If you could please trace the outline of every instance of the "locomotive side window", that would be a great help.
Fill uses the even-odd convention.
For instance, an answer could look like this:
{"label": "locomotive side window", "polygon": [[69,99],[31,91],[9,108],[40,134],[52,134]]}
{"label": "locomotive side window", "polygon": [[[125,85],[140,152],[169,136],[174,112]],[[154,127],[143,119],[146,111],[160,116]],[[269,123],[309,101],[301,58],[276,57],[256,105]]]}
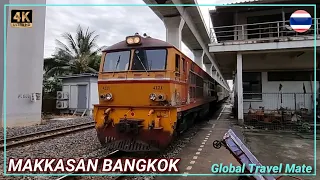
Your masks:
{"label": "locomotive side window", "polygon": [[134,52],[132,66],[132,70],[144,70],[142,71],[149,70],[165,70],[166,63],[166,59],[167,53],[166,49],[151,49],[153,50],[136,49]]}
{"label": "locomotive side window", "polygon": [[182,67],[183,65],[182,69],[183,67],[183,72],[185,72],[186,68],[186,63],[184,58],[182,58]]}
{"label": "locomotive side window", "polygon": [[175,57],[175,71],[180,72],[180,55],[176,54]]}
{"label": "locomotive side window", "polygon": [[130,51],[118,51],[120,52],[115,52],[107,53],[105,59],[103,69],[104,72],[124,71],[128,70],[130,57]]}

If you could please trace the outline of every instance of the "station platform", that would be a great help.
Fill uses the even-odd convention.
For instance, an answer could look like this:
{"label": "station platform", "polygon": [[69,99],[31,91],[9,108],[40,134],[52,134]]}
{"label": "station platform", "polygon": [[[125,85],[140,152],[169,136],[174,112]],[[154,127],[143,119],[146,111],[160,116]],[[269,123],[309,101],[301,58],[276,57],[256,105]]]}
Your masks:
{"label": "station platform", "polygon": [[177,157],[182,159],[179,164],[180,173],[186,176],[170,176],[156,177],[156,180],[175,179],[195,179],[199,180],[210,179],[220,179],[237,180],[239,177],[231,176],[188,176],[188,174],[213,174],[211,168],[213,164],[218,164],[222,163],[228,166],[231,162],[234,165],[240,165],[230,152],[226,148],[215,149],[213,146],[213,141],[222,139],[224,134],[231,128],[243,142],[243,136],[239,127],[235,126],[236,122],[232,117],[231,119],[232,106],[229,104],[224,104],[222,109],[217,117],[215,117],[207,122],[207,124],[203,126],[190,142]]}

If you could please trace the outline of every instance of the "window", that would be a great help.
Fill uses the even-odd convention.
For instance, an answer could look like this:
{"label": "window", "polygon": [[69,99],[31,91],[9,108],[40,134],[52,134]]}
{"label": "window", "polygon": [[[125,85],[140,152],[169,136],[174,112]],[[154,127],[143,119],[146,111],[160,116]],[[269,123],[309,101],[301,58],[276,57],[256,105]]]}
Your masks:
{"label": "window", "polygon": [[121,51],[119,52],[115,52],[107,53],[105,59],[103,71],[105,72],[124,71],[128,70],[129,66],[130,55],[130,51]]}
{"label": "window", "polygon": [[189,83],[192,85],[196,85],[197,81],[197,77],[194,73],[190,71],[189,74]]}
{"label": "window", "polygon": [[182,58],[183,68],[183,72],[185,72],[186,68],[186,63],[184,58]]}
{"label": "window", "polygon": [[[246,99],[258,99],[258,100],[262,99],[262,91],[261,76],[261,72],[243,72],[243,91],[244,95],[243,98]],[[253,94],[250,94],[251,93]]]}
{"label": "window", "polygon": [[180,55],[176,54],[175,59],[175,71],[181,72],[180,71]]}
{"label": "window", "polygon": [[197,87],[199,87],[203,88],[203,78],[197,75],[196,76],[196,82],[195,82]]}
{"label": "window", "polygon": [[310,81],[312,77],[313,80],[314,72],[312,71],[276,71],[278,72],[274,71],[276,72],[268,72],[268,81]]}
{"label": "window", "polygon": [[273,22],[282,21],[282,14],[272,14],[270,15],[255,16],[247,17],[247,19],[248,25],[247,29],[248,39],[259,38],[277,37],[278,36],[277,29],[277,23],[266,23],[269,22]]}
{"label": "window", "polygon": [[156,49],[152,50],[136,49],[134,52],[132,68],[132,70],[144,70],[142,71],[149,70],[165,70],[166,63],[166,59],[167,53],[166,49]]}

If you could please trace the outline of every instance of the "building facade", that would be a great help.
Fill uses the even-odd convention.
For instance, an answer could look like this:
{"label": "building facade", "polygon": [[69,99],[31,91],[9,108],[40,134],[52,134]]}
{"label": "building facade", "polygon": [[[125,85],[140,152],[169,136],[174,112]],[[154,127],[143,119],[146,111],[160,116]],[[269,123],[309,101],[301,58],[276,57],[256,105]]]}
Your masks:
{"label": "building facade", "polygon": [[[291,121],[294,114],[303,114],[303,118],[312,121],[315,101],[314,93],[318,94],[318,77],[316,83],[314,80],[314,67],[318,68],[316,59],[314,59],[315,51],[314,45],[315,41],[319,44],[319,31],[316,31],[315,25],[318,25],[318,14],[315,18],[313,7],[295,7],[247,6],[222,6],[210,11],[213,27],[211,30],[211,44],[209,44],[209,50],[219,63],[222,74],[228,79],[232,79],[234,82],[233,92],[234,96],[234,108],[240,123],[252,120],[252,116],[257,114],[257,112],[270,115],[269,119],[264,116],[261,120],[268,123],[273,122],[279,114],[289,114],[286,118],[280,117],[281,121],[285,119]],[[313,18],[313,25],[306,33],[296,33],[290,26],[289,20],[292,13],[298,10],[304,10],[310,13]],[[288,3],[293,4],[299,2],[284,0],[267,0],[265,1],[256,1],[250,3]],[[303,2],[308,3],[316,4],[317,1]]]}
{"label": "building facade", "polygon": [[68,94],[68,98],[62,98],[62,100],[57,100],[60,101],[67,101],[67,106],[63,108],[59,108],[61,112],[75,113],[79,113],[85,115],[92,115],[93,109],[93,104],[99,104],[98,85],[97,86],[98,76],[95,74],[80,74],[76,75],[73,75],[61,77],[60,78],[62,81],[62,92]]}

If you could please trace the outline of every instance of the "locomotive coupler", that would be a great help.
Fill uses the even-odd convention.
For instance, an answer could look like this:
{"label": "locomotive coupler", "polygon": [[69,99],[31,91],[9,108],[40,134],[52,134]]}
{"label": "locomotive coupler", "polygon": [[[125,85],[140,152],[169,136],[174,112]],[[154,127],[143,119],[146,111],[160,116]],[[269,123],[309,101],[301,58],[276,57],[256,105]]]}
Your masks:
{"label": "locomotive coupler", "polygon": [[135,135],[139,133],[140,129],[143,127],[142,122],[142,120],[133,120],[121,119],[117,125],[116,123],[116,128],[118,133],[126,133],[135,134]]}

